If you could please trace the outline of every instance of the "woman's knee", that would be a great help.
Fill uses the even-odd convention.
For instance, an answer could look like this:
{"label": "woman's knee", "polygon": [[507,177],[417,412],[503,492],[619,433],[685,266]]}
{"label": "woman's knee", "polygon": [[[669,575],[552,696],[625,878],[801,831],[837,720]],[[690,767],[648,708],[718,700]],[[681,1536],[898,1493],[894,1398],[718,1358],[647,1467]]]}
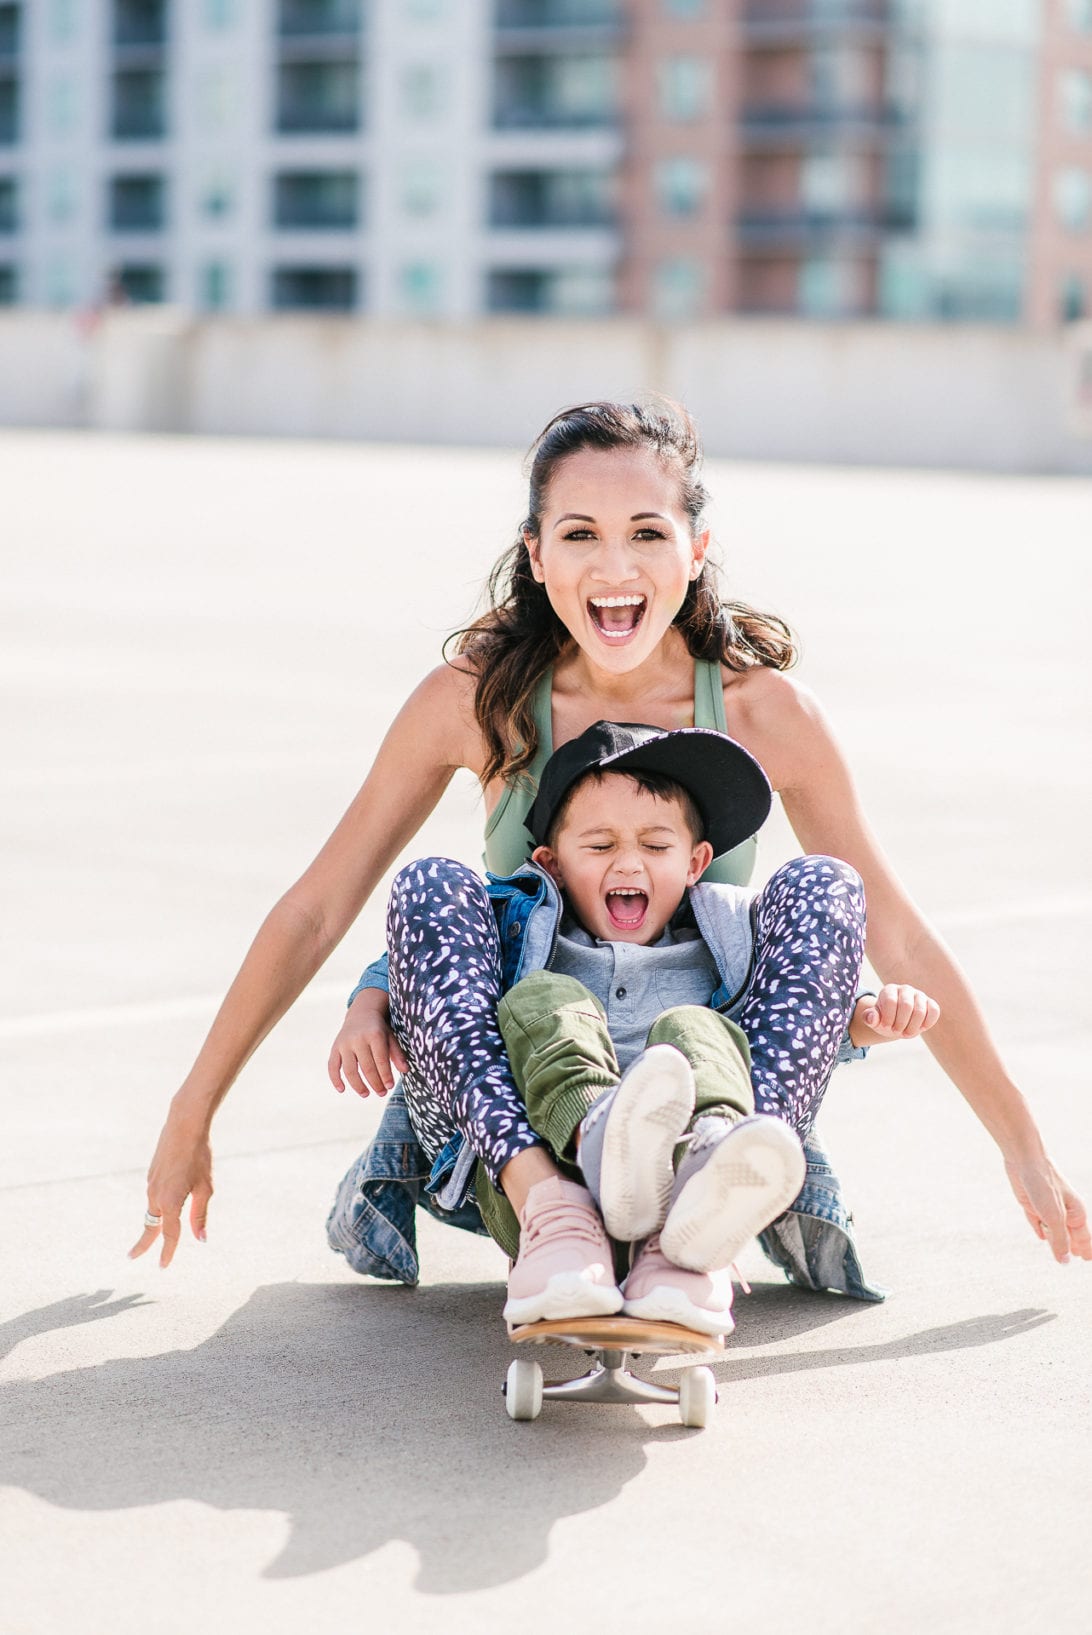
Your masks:
{"label": "woman's knee", "polygon": [[440,856],[431,856],[415,860],[404,866],[394,877],[391,888],[391,905],[397,904],[402,914],[412,914],[415,910],[426,909],[434,914],[436,908],[451,905],[461,906],[475,900],[479,906],[489,906],[488,894],[481,878],[468,866],[456,860]]}
{"label": "woman's knee", "polygon": [[863,904],[864,892],[863,882],[857,870],[842,859],[822,854],[809,854],[786,861],[772,874],[763,891],[806,895],[812,900],[823,897],[860,899]]}

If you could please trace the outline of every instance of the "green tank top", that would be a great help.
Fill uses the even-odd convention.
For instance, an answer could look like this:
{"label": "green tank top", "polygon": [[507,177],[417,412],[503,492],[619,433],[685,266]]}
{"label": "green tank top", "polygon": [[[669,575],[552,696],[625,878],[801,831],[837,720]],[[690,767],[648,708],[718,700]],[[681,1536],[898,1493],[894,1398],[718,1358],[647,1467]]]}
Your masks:
{"label": "green tank top", "polygon": [[[552,669],[545,673],[535,693],[534,714],[538,736],[538,750],[523,780],[508,783],[485,828],[485,864],[491,872],[502,877],[513,873],[528,859],[534,845],[523,821],[534,799],[543,768],[553,751],[552,726]],[[694,725],[727,733],[719,663],[696,659],[694,673]],[[703,881],[741,885],[751,881],[757,854],[757,837],[752,837],[730,851],[714,859],[703,876]]]}

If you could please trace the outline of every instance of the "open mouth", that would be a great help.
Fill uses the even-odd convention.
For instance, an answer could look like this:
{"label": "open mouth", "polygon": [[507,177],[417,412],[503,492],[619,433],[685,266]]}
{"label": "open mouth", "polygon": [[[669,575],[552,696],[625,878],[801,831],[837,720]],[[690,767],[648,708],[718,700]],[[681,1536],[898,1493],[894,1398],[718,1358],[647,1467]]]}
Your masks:
{"label": "open mouth", "polygon": [[607,892],[605,901],[608,915],[614,927],[621,930],[634,930],[640,928],[646,917],[649,899],[646,893],[637,889],[623,888]]}
{"label": "open mouth", "polygon": [[633,635],[643,618],[646,608],[646,599],[642,594],[591,597],[587,604],[590,618],[600,633],[609,640],[619,642]]}

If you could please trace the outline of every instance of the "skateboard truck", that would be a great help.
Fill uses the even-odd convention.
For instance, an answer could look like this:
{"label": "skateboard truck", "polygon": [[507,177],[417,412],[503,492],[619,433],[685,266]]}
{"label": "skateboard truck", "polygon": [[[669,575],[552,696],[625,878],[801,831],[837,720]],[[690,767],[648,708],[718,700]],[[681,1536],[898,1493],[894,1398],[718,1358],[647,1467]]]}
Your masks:
{"label": "skateboard truck", "polygon": [[649,1403],[677,1405],[683,1424],[697,1428],[706,1426],[717,1398],[715,1378],[708,1367],[690,1367],[682,1374],[678,1387],[662,1386],[642,1379],[630,1371],[626,1361],[643,1355],[724,1354],[723,1337],[705,1335],[671,1323],[647,1322],[621,1317],[545,1321],[515,1328],[510,1337],[514,1344],[556,1342],[578,1347],[597,1360],[585,1374],[569,1380],[545,1382],[539,1364],[529,1358],[516,1358],[510,1365],[504,1389],[507,1413],[515,1420],[534,1420],[546,1399],[595,1403]]}

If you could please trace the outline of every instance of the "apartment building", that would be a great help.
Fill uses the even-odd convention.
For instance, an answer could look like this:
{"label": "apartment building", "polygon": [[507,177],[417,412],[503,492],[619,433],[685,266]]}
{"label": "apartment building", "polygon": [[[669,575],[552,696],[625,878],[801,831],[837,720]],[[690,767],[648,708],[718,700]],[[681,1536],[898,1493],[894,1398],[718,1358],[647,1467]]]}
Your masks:
{"label": "apartment building", "polygon": [[323,310],[470,319],[483,313],[648,313],[671,322],[726,313],[1026,322],[1047,327],[1092,311],[1092,0],[0,0],[0,303],[89,309],[109,300],[166,301],[197,311]]}

